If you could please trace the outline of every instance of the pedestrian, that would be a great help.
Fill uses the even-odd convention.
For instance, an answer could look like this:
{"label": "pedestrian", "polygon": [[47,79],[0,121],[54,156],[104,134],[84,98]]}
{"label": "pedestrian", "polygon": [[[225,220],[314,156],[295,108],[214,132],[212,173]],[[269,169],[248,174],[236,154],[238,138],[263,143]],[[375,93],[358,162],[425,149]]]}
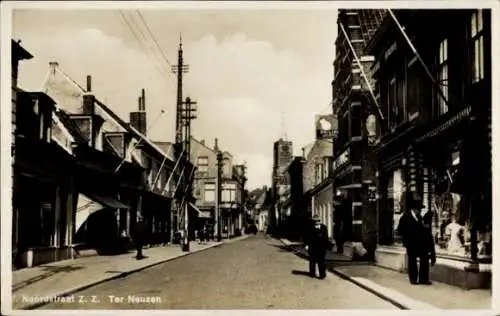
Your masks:
{"label": "pedestrian", "polygon": [[136,259],[139,260],[144,258],[142,251],[145,242],[146,234],[146,228],[147,230],[146,224],[143,217],[139,216],[137,219],[137,221],[133,230],[133,234],[132,236],[136,250],[137,250]]}
{"label": "pedestrian", "polygon": [[[397,229],[403,240],[403,244],[406,249],[408,258],[408,275],[411,284],[421,284],[428,285],[432,284],[429,279],[429,260],[433,266],[436,260],[434,245],[430,229],[426,227],[422,216],[421,211],[424,206],[420,197],[416,194],[411,194],[407,202],[408,207],[408,211],[401,216]],[[417,257],[419,260],[419,265],[417,268]]]}
{"label": "pedestrian", "polygon": [[309,232],[309,236],[306,242],[306,248],[308,252],[309,262],[309,273],[311,277],[316,277],[316,264],[318,267],[320,280],[326,278],[326,269],[325,258],[327,250],[331,250],[333,245],[328,238],[328,234],[327,229],[325,225],[320,223],[320,219],[319,216],[315,215],[312,220],[313,220],[312,226]]}
{"label": "pedestrian", "polygon": [[334,237],[336,246],[336,250],[337,254],[342,255],[343,253],[343,247],[345,242],[349,236],[349,230],[348,232],[349,224],[349,216],[352,212],[351,210],[351,206],[345,192],[338,191],[335,198],[334,224]]}

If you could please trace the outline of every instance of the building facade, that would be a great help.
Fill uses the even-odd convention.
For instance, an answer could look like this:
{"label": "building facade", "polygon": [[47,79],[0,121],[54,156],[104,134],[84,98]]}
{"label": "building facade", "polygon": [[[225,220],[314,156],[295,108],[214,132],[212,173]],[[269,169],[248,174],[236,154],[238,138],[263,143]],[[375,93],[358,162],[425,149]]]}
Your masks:
{"label": "building facade", "polygon": [[333,148],[333,174],[335,189],[346,192],[346,196],[352,207],[352,223],[351,236],[347,236],[349,240],[345,245],[345,253],[349,254],[355,249],[363,248],[374,251],[376,240],[376,205],[369,198],[369,193],[374,184],[374,168],[370,149],[372,139],[365,120],[370,116],[378,115],[376,104],[373,100],[371,92],[373,83],[369,69],[374,60],[373,56],[364,53],[364,48],[382,20],[384,15],[383,10],[370,10],[345,9],[339,10],[338,21],[338,35],[335,42],[336,54],[334,62],[334,79],[332,83],[333,102],[333,114],[338,118],[338,129]]}
{"label": "building facade", "polygon": [[304,154],[303,177],[305,205],[309,218],[314,215],[319,216],[321,223],[327,227],[329,237],[333,237],[333,214],[334,210],[333,201],[334,192],[333,183],[332,155],[333,151],[333,132],[336,128],[337,124],[336,118],[332,115],[316,116],[316,139]]}
{"label": "building facade", "polygon": [[[401,240],[395,230],[401,214],[407,210],[405,199],[406,195],[415,193],[423,197],[424,211],[433,215],[433,232],[438,259],[437,268],[432,270],[431,278],[468,288],[491,287],[491,198],[491,38],[491,10],[393,10],[394,17],[388,14],[367,48],[367,53],[376,56],[372,71],[377,83],[376,90],[386,120],[379,122],[380,142],[376,147],[378,183],[378,245],[376,257],[378,264],[402,270],[406,269]],[[409,45],[407,38],[411,41],[415,51]]]}
{"label": "building facade", "polygon": [[282,229],[283,212],[284,212],[283,207],[287,199],[287,195],[290,188],[290,183],[289,183],[286,169],[293,160],[293,142],[282,139],[280,139],[273,144],[273,160],[272,181],[273,203],[273,208],[269,214],[269,228],[276,231]]}

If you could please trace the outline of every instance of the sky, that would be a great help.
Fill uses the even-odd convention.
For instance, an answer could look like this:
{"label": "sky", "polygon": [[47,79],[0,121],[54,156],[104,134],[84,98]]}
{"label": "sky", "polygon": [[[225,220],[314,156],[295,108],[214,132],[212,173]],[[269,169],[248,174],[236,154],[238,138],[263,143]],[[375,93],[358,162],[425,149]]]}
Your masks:
{"label": "sky", "polygon": [[[301,155],[301,148],[314,140],[314,115],[330,113],[331,83],[333,76],[334,44],[337,33],[337,10],[258,9],[254,10],[230,9],[210,9],[198,10],[165,9],[157,10],[15,10],[13,16],[13,38],[22,41],[22,45],[35,56],[32,60],[21,62],[18,82],[23,89],[39,90],[47,75],[50,61],[57,61],[63,71],[84,87],[86,75],[92,75],[92,88],[97,98],[103,101],[121,117],[128,122],[130,112],[137,109],[137,99],[143,87],[146,91],[146,107],[148,118],[148,136],[155,141],[170,141],[174,140],[176,91],[176,78],[169,66],[176,64],[179,41],[182,34],[185,63],[189,65],[189,72],[184,77],[184,95],[198,102],[198,118],[192,122],[192,135],[212,146],[216,137],[221,148],[232,153],[237,163],[247,162],[248,188],[253,189],[271,183],[273,142],[282,137],[292,141],[295,155]],[[149,36],[147,26],[153,35],[156,42]],[[167,113],[159,116],[162,109]]]}

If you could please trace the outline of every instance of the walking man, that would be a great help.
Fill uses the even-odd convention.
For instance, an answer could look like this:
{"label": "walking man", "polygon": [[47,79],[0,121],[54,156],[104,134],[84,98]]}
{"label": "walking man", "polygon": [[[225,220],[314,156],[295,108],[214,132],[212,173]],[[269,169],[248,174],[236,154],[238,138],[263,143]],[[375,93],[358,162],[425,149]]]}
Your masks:
{"label": "walking man", "polygon": [[332,245],[328,238],[328,235],[326,226],[320,223],[320,218],[316,214],[313,218],[313,226],[309,234],[309,237],[307,241],[306,248],[308,252],[309,258],[309,272],[311,277],[316,277],[316,264],[318,267],[320,280],[326,278],[326,268],[325,261],[326,251],[332,248]]}
{"label": "walking man", "polygon": [[139,216],[137,220],[137,222],[133,231],[133,236],[132,236],[136,250],[137,250],[136,259],[139,260],[144,258],[144,257],[142,253],[142,249],[145,242],[146,234],[146,224],[143,217]]}
{"label": "walking man", "polygon": [[[408,200],[408,206],[409,210],[402,215],[397,230],[402,237],[404,245],[407,251],[408,261],[408,271],[409,279],[411,284],[419,284],[430,285],[429,276],[429,260],[433,266],[436,260],[432,235],[429,229],[425,226],[424,221],[421,215],[421,210],[423,207],[420,197],[413,193]],[[417,257],[419,260],[419,266],[417,269]]]}

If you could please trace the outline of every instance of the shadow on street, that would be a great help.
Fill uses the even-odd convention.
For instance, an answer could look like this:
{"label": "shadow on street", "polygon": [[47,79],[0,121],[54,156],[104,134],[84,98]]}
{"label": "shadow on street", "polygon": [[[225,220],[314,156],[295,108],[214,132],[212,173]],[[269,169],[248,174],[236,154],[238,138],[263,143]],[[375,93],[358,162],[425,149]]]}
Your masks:
{"label": "shadow on street", "polygon": [[298,270],[292,270],[292,274],[295,275],[307,276],[307,277],[311,278],[311,276],[308,271]]}
{"label": "shadow on street", "polygon": [[33,277],[13,286],[11,291],[15,292],[25,287],[53,276],[59,273],[71,272],[77,270],[84,269],[80,266],[52,266],[46,265],[48,266],[40,266],[44,272],[43,274]]}

